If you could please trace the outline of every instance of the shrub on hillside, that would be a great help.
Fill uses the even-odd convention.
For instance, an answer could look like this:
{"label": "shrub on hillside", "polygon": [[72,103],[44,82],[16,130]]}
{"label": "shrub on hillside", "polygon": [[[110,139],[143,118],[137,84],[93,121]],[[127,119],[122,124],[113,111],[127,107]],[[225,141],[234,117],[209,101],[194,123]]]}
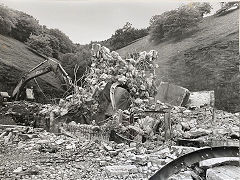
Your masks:
{"label": "shrub on hillside", "polygon": [[7,35],[9,35],[11,32],[13,27],[15,27],[16,20],[14,16],[13,12],[10,11],[7,7],[0,5],[0,34]]}
{"label": "shrub on hillside", "polygon": [[206,2],[202,3],[198,2],[194,2],[188,5],[191,6],[193,8],[197,9],[200,13],[202,16],[203,16],[210,13],[212,8],[210,4]]}
{"label": "shrub on hillside", "polygon": [[110,48],[111,50],[115,50],[119,49],[128,45],[133,41],[142,37],[146,36],[148,34],[148,30],[146,29],[137,29],[133,27],[131,23],[127,22],[122,28],[116,30],[114,35],[109,39]]}
{"label": "shrub on hillside", "polygon": [[69,39],[69,37],[58,29],[48,29],[46,33],[54,37],[58,40],[59,44],[59,49],[60,47],[59,51],[64,54],[65,53],[72,53],[74,50],[74,46],[73,42]]}
{"label": "shrub on hillside", "polygon": [[14,28],[12,28],[12,32],[11,33],[12,37],[13,37],[18,40],[22,42],[26,42],[28,38],[29,38],[31,34],[35,34],[36,35],[40,34],[41,30],[42,27],[39,25],[38,20],[37,20],[31,16],[27,14],[20,12],[18,12],[17,21]]}
{"label": "shrub on hillside", "polygon": [[194,3],[190,4],[192,5],[187,5],[179,7],[179,8],[174,10],[168,11],[160,15],[156,15],[151,18],[150,20],[150,24],[151,28],[150,33],[151,40],[158,42],[167,37],[175,37],[183,35],[183,34],[192,30],[197,27],[198,23],[202,20],[204,14],[209,13],[210,11],[208,6],[212,7],[207,3],[208,4]]}
{"label": "shrub on hillside", "polygon": [[[78,53],[67,53],[62,55],[61,61],[64,68],[69,75],[73,80],[76,78],[76,81],[77,80],[82,77],[82,76],[85,72],[87,67],[88,67],[90,62],[89,60],[91,55],[90,56],[90,51],[89,51],[85,49],[81,49],[83,50],[76,52]],[[74,73],[74,70],[76,70],[76,72]],[[76,75],[76,77],[75,77],[75,73],[77,74]]]}
{"label": "shrub on hillside", "polygon": [[30,47],[34,49],[40,53],[44,54],[44,55],[52,57],[53,50],[50,45],[50,37],[46,35],[42,35],[42,34],[40,35],[31,35],[27,41],[26,44]]}

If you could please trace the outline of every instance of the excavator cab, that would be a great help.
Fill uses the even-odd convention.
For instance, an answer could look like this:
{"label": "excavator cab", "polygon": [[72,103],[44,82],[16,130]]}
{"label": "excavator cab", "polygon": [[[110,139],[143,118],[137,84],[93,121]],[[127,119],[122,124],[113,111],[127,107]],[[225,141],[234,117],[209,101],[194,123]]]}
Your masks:
{"label": "excavator cab", "polygon": [[26,88],[26,100],[30,101],[34,101],[35,99],[32,85],[31,88]]}
{"label": "excavator cab", "polygon": [[11,98],[7,92],[0,92],[0,106],[4,105],[5,103],[10,101],[10,97]]}

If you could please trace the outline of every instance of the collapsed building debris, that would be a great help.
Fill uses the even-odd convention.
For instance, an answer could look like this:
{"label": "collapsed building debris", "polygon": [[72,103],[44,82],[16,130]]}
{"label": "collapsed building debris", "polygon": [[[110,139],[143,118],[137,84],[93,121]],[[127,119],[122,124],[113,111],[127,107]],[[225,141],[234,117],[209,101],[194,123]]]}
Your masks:
{"label": "collapsed building debris", "polygon": [[[143,52],[136,59],[122,59],[117,52],[111,52],[105,47],[95,44],[92,50],[92,65],[85,75],[85,80],[80,87],[75,84],[73,93],[65,99],[61,99],[58,104],[44,104],[22,101],[7,103],[1,109],[1,116],[12,117],[16,125],[0,128],[1,157],[4,161],[0,165],[0,178],[47,179],[121,179],[125,178],[136,179],[148,179],[161,168],[165,165],[186,154],[198,150],[203,146],[236,145],[239,141],[238,113],[230,113],[219,110],[215,110],[211,103],[213,99],[212,94],[206,100],[203,105],[196,100],[187,89],[167,83],[161,83],[160,88],[155,85],[155,74],[157,51]],[[206,170],[202,167],[194,167],[194,170],[188,167],[185,172],[177,176],[197,179],[202,176]],[[14,158],[18,160],[20,155],[23,162],[18,162],[14,165],[9,164],[9,159]],[[188,98],[192,99],[193,108],[184,107],[188,102]],[[9,148],[14,146],[19,155]],[[11,154],[13,157],[4,157],[4,154]]]}

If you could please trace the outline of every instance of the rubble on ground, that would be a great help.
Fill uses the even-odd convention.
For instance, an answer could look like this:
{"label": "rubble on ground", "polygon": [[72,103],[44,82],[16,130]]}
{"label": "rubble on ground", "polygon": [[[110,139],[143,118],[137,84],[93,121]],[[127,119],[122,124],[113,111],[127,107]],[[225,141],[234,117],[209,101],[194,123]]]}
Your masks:
{"label": "rubble on ground", "polygon": [[7,128],[1,131],[1,136],[0,140],[1,146],[1,164],[0,177],[4,179],[11,178],[34,179],[59,179],[63,178],[68,179],[120,179],[124,178],[141,179],[147,179],[164,165],[174,159],[186,153],[193,151],[198,148],[178,147],[171,148],[166,144],[159,144],[159,142],[133,143],[133,142],[128,145],[123,143],[119,144],[108,141],[100,141],[96,138],[95,140],[84,137],[73,138],[62,134],[57,135],[47,132],[43,129],[26,127],[14,127],[10,128]]}

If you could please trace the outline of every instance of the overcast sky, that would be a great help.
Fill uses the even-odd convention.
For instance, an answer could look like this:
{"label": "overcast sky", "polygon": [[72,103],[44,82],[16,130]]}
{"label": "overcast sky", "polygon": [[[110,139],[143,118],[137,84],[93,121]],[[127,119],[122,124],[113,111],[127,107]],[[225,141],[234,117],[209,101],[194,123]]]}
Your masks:
{"label": "overcast sky", "polygon": [[[91,40],[95,41],[104,40],[110,37],[114,34],[115,30],[122,27],[127,22],[131,22],[135,28],[146,28],[149,24],[149,19],[154,15],[163,13],[165,11],[177,8],[184,3],[184,1],[168,0],[169,1],[151,0],[101,0],[0,0],[0,4],[4,4],[13,9],[17,9],[35,17],[39,21],[41,25],[45,25],[49,28],[57,28],[64,32],[75,43],[85,44],[90,42]],[[211,2],[215,12],[215,10],[220,7],[218,2]]]}

